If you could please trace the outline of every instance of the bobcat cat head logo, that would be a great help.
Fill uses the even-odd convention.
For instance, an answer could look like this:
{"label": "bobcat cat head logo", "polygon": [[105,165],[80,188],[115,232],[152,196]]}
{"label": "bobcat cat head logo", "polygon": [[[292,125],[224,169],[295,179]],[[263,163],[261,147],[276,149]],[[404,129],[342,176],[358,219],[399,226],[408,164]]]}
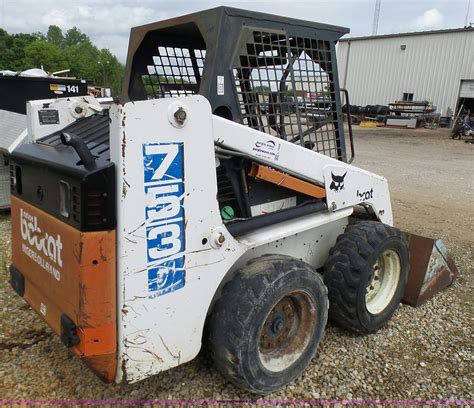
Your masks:
{"label": "bobcat cat head logo", "polygon": [[344,179],[347,173],[347,170],[342,176],[334,175],[331,171],[332,181],[330,185],[330,189],[336,191],[334,192],[338,192],[344,189]]}

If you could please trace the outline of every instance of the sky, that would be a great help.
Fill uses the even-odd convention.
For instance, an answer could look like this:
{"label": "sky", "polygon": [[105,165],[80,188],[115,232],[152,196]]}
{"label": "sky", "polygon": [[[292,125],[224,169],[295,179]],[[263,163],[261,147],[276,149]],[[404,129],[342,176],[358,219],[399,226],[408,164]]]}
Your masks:
{"label": "sky", "polygon": [[[49,25],[57,25],[64,30],[75,26],[88,35],[99,48],[109,48],[124,64],[126,59],[130,29],[132,27],[222,5],[264,12],[291,17],[349,27],[352,32],[347,36],[363,36],[372,34],[375,0],[262,0],[248,1],[222,0],[218,1],[210,0],[85,0],[76,1],[61,0],[0,0],[0,27],[11,33],[46,32]],[[382,0],[377,34],[382,34],[464,27],[468,10],[469,0]],[[474,0],[471,0],[468,22],[474,22]]]}

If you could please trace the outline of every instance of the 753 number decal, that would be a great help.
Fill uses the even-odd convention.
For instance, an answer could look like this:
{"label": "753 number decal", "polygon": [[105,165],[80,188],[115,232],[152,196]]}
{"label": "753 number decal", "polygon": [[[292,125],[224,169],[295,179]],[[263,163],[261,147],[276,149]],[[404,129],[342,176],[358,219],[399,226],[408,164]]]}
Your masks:
{"label": "753 number decal", "polygon": [[183,143],[143,144],[144,186],[146,196],[145,209],[145,218],[147,253],[148,289],[150,297],[160,296],[177,290],[185,286],[185,232],[183,200],[185,187],[184,180]]}

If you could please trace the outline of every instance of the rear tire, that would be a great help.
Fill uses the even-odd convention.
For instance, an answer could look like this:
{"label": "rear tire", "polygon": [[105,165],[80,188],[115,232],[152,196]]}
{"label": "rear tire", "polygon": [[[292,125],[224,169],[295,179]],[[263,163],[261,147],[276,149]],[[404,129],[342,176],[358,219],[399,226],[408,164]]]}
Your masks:
{"label": "rear tire", "polygon": [[373,221],[362,221],[349,226],[343,234],[339,236],[324,266],[324,281],[328,289],[328,294],[330,303],[329,316],[330,321],[343,328],[364,334],[373,333],[386,324],[396,310],[405,291],[409,267],[409,253],[407,240],[399,230],[382,223]]}
{"label": "rear tire", "polygon": [[267,255],[253,260],[236,272],[232,280],[225,284],[221,296],[215,305],[210,320],[210,341],[211,351],[215,364],[222,374],[239,387],[254,393],[265,394],[282,388],[301,374],[312,359],[322,338],[327,320],[328,305],[327,292],[320,275],[307,264],[295,258],[279,255]]}

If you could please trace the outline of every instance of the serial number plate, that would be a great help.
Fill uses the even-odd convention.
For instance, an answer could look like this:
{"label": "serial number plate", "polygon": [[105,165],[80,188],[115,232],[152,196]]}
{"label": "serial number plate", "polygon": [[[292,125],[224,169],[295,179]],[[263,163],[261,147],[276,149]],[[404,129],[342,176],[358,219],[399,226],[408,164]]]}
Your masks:
{"label": "serial number plate", "polygon": [[38,112],[40,125],[60,124],[59,118],[59,114],[58,110],[52,109],[45,109],[43,110],[39,110]]}

